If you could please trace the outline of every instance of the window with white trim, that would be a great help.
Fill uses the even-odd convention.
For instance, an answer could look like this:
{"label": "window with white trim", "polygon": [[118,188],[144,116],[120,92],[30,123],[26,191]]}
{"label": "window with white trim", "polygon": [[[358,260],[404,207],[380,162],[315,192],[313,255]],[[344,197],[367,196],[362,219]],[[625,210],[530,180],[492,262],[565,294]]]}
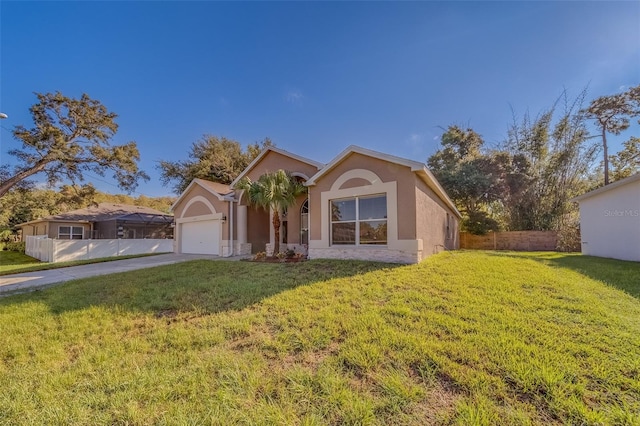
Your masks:
{"label": "window with white trim", "polygon": [[69,226],[59,226],[58,231],[58,239],[83,239],[83,227]]}
{"label": "window with white trim", "polygon": [[331,211],[331,245],[387,245],[387,207],[386,194],[378,195],[363,196],[333,200],[330,201]]}

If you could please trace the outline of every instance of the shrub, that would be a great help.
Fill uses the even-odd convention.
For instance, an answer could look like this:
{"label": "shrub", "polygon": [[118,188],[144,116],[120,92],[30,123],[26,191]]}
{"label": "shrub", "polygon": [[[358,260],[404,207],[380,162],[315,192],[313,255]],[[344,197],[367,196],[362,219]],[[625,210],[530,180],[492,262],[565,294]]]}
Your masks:
{"label": "shrub", "polygon": [[253,260],[265,260],[266,258],[266,252],[259,252],[254,255]]}
{"label": "shrub", "polygon": [[7,243],[16,241],[15,236],[11,230],[9,229],[5,229],[1,231],[0,232],[0,242],[5,243]]}
{"label": "shrub", "polygon": [[581,235],[579,225],[573,224],[565,226],[558,231],[557,238],[557,250],[561,252],[581,252]]}
{"label": "shrub", "polygon": [[22,253],[25,253],[26,246],[25,242],[10,242],[5,244],[5,250],[18,252]]}

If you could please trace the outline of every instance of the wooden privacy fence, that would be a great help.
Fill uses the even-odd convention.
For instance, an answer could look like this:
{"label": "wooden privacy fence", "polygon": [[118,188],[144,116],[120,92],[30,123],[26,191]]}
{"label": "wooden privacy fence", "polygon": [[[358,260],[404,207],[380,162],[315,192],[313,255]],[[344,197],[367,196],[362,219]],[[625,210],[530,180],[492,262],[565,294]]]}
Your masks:
{"label": "wooden privacy fence", "polygon": [[465,232],[460,232],[460,248],[465,249],[488,250],[538,251],[555,251],[557,248],[557,231],[509,231],[507,232],[491,232],[485,235],[475,235]]}

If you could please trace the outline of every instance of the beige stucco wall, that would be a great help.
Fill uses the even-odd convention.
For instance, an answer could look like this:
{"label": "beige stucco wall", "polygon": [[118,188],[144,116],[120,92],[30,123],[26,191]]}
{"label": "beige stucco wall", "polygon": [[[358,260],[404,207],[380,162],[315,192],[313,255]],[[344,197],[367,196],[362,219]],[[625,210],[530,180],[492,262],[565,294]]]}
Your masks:
{"label": "beige stucco wall", "polygon": [[49,235],[46,233],[47,227],[46,223],[37,223],[29,225],[25,225],[21,227],[21,231],[22,231],[21,235],[22,241],[26,241],[26,236]]}
{"label": "beige stucco wall", "polygon": [[51,222],[45,221],[32,224],[33,225],[26,225],[22,227],[22,240],[25,241],[27,236],[45,235],[49,238],[58,238],[58,230],[59,226],[73,226],[77,227],[82,226],[84,233],[83,238],[86,239],[90,238],[90,225],[71,221],[53,221]]}
{"label": "beige stucco wall", "polygon": [[266,249],[266,245],[270,240],[270,218],[268,212],[261,208],[256,208],[250,205],[247,209],[247,242],[251,244],[251,249],[252,253],[264,252]]}
{"label": "beige stucco wall", "polygon": [[625,260],[640,261],[640,179],[625,185],[622,185],[580,201],[580,211],[582,254]]}
{"label": "beige stucco wall", "polygon": [[[210,215],[216,213],[221,213],[230,218],[230,209],[228,201],[221,200],[215,195],[198,185],[194,185],[184,197],[174,208],[174,218],[179,219],[200,216]],[[229,240],[230,230],[229,228],[231,220],[227,220],[222,227],[221,240]],[[234,210],[234,220],[236,212]]]}
{"label": "beige stucco wall", "polygon": [[[250,180],[254,181],[260,178],[263,174],[283,170],[290,172],[295,176],[298,176],[305,180],[318,172],[318,168],[312,165],[284,155],[274,151],[269,151],[246,175]],[[247,226],[248,242],[252,244],[252,252],[256,253],[265,250],[265,244],[270,242],[271,224],[271,219],[268,213],[261,209],[257,209],[248,205]],[[307,196],[299,196],[294,205],[289,208],[286,216],[288,235],[288,244],[298,244],[300,240],[300,208]],[[240,205],[247,205],[247,201],[244,195],[240,200]],[[281,217],[281,222],[286,219]]]}
{"label": "beige stucco wall", "polygon": [[[416,239],[415,225],[416,221],[414,182],[414,173],[407,167],[370,157],[357,153],[353,153],[332,170],[322,177],[318,183],[310,188],[310,239],[315,240],[321,239],[321,221],[317,214],[321,201],[321,193],[330,190],[335,180],[348,171],[355,169],[362,169],[372,171],[384,182],[397,182],[398,205],[403,207],[399,210],[398,239]],[[370,184],[365,179],[356,178],[347,180],[344,184],[340,185],[341,189],[356,188],[353,183]]]}
{"label": "beige stucco wall", "polygon": [[[459,248],[459,222],[458,218],[454,213],[426,184],[419,176],[414,175],[415,183],[416,211],[416,237],[423,240],[424,257],[436,253],[444,249],[450,250]],[[447,236],[447,213],[449,216],[451,232],[449,239]]]}
{"label": "beige stucco wall", "polygon": [[[427,185],[419,174],[412,171],[409,167],[356,153],[352,153],[333,169],[319,179],[316,184],[310,187],[310,226],[311,230],[309,256],[313,258],[349,258],[406,263],[415,263],[430,255],[445,249],[455,249],[459,247],[458,219],[455,213]],[[383,192],[387,197],[387,244],[383,246],[359,245],[351,246],[331,245],[330,240],[329,201],[332,199],[371,195]],[[449,215],[450,236],[447,238],[447,215]]]}
{"label": "beige stucco wall", "polygon": [[309,164],[281,154],[274,151],[269,151],[249,172],[246,176],[253,181],[257,180],[262,175],[269,172],[274,172],[280,169],[294,173],[299,173],[303,174],[308,178],[318,172],[318,169],[314,166]]}
{"label": "beige stucco wall", "polygon": [[341,185],[340,184],[340,189],[346,189],[370,185],[370,182],[365,179],[359,178],[353,178],[346,181]]}
{"label": "beige stucco wall", "polygon": [[300,213],[301,207],[304,202],[307,198],[307,194],[300,196],[296,199],[296,203],[288,209],[287,214],[288,240],[288,244],[300,244]]}

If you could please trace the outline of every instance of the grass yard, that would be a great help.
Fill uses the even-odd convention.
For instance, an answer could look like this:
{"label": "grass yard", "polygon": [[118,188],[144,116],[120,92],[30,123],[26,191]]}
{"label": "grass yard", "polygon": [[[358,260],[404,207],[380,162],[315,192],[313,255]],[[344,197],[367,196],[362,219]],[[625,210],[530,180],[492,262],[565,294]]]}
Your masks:
{"label": "grass yard", "polygon": [[467,425],[640,424],[640,264],[549,253],[506,253],[462,251],[441,253],[416,266],[399,266],[353,261],[314,261],[290,264],[197,261],[72,282],[42,291],[0,299],[0,424],[344,424]]}
{"label": "grass yard", "polygon": [[66,267],[105,262],[116,260],[120,260],[139,257],[156,255],[161,253],[135,255],[131,255],[112,257],[84,260],[52,263],[44,262],[21,253],[10,251],[4,251],[0,250],[0,276],[6,275],[45,270],[62,268]]}

